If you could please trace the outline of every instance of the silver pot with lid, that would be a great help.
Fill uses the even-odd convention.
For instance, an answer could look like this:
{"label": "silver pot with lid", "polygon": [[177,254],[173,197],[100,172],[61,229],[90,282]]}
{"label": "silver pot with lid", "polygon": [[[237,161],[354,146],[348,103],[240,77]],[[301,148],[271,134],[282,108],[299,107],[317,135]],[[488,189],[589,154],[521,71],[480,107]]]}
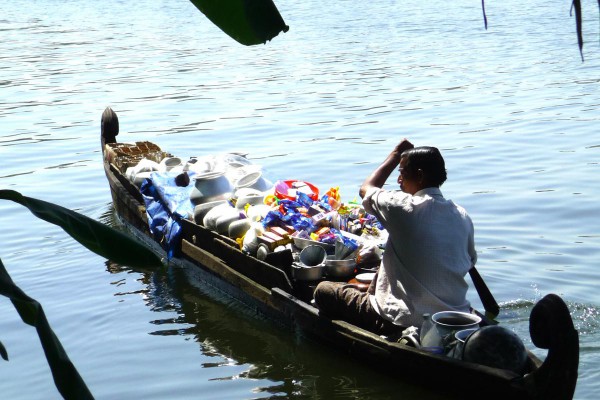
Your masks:
{"label": "silver pot with lid", "polygon": [[190,200],[194,205],[221,200],[228,200],[231,196],[234,188],[224,172],[220,171],[211,171],[196,175],[194,178],[194,187],[190,195]]}

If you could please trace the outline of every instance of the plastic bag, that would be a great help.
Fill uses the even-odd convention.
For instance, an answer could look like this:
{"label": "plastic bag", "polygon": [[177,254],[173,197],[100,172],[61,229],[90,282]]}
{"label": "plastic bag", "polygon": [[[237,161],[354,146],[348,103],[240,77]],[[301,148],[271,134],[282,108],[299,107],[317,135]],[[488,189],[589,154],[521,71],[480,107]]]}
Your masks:
{"label": "plastic bag", "polygon": [[242,250],[247,253],[255,255],[259,245],[258,241],[258,237],[264,233],[264,229],[263,225],[259,222],[254,222],[244,236],[242,240]]}
{"label": "plastic bag", "polygon": [[358,251],[357,260],[357,264],[364,264],[379,263],[381,260],[381,249],[375,245],[369,244],[364,246]]}

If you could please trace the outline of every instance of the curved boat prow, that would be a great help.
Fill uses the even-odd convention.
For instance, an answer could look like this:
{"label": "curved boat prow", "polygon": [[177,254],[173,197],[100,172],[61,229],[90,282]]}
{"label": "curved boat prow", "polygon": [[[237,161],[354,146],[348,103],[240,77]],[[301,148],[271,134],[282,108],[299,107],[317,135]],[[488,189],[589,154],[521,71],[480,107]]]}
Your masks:
{"label": "curved boat prow", "polygon": [[548,294],[537,303],[532,310],[530,317],[530,333],[533,344],[539,348],[548,349],[547,357],[539,368],[524,378],[527,386],[531,387],[536,399],[559,400],[573,399],[578,374],[579,354],[579,342],[578,333],[574,326],[568,308],[562,299],[554,294]]}
{"label": "curved boat prow", "polygon": [[116,137],[119,132],[119,121],[116,113],[108,106],[104,111],[101,118],[101,137],[102,151],[104,151],[105,145],[107,143],[116,143]]}

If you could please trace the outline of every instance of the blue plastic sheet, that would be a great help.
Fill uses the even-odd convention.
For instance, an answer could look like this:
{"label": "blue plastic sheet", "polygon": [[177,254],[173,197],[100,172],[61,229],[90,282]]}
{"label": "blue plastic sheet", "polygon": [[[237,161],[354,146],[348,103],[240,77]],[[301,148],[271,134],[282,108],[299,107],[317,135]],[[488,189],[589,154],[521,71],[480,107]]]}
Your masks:
{"label": "blue plastic sheet", "polygon": [[180,255],[181,243],[181,225],[179,221],[183,218],[193,214],[193,205],[190,200],[190,194],[194,188],[193,184],[183,187],[177,186],[175,182],[176,174],[153,172],[150,178],[145,180],[142,184],[140,190],[142,194],[146,208],[146,212],[149,224],[149,228],[156,241],[161,244],[167,253],[167,259]]}

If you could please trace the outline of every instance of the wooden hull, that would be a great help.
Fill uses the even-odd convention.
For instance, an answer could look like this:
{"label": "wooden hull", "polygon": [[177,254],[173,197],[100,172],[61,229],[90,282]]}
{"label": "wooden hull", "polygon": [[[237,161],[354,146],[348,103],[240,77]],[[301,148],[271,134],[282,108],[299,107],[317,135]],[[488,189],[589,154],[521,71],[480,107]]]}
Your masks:
{"label": "wooden hull", "polygon": [[[169,264],[183,269],[187,278],[192,285],[202,286],[208,284],[223,291],[276,322],[298,333],[325,343],[382,371],[411,382],[418,382],[429,387],[435,382],[434,388],[443,388],[444,393],[459,394],[462,398],[487,396],[493,390],[493,397],[516,399],[572,399],[577,373],[577,360],[572,346],[566,351],[570,357],[570,373],[555,373],[556,365],[542,365],[541,361],[531,354],[529,360],[529,374],[523,377],[508,371],[465,362],[393,342],[343,321],[333,320],[319,314],[318,310],[308,303],[311,288],[295,283],[290,277],[290,272],[247,255],[240,250],[236,242],[185,219],[182,223],[182,256],[171,260]],[[132,228],[132,232],[147,243],[152,244],[153,240],[148,228],[145,210],[140,193],[119,171],[114,165],[105,163],[105,170],[109,183],[115,209],[120,219]],[[559,393],[548,386],[556,380],[570,388]],[[162,252],[159,245],[154,243],[154,249]],[[554,362],[558,364],[565,361],[561,359]]]}

